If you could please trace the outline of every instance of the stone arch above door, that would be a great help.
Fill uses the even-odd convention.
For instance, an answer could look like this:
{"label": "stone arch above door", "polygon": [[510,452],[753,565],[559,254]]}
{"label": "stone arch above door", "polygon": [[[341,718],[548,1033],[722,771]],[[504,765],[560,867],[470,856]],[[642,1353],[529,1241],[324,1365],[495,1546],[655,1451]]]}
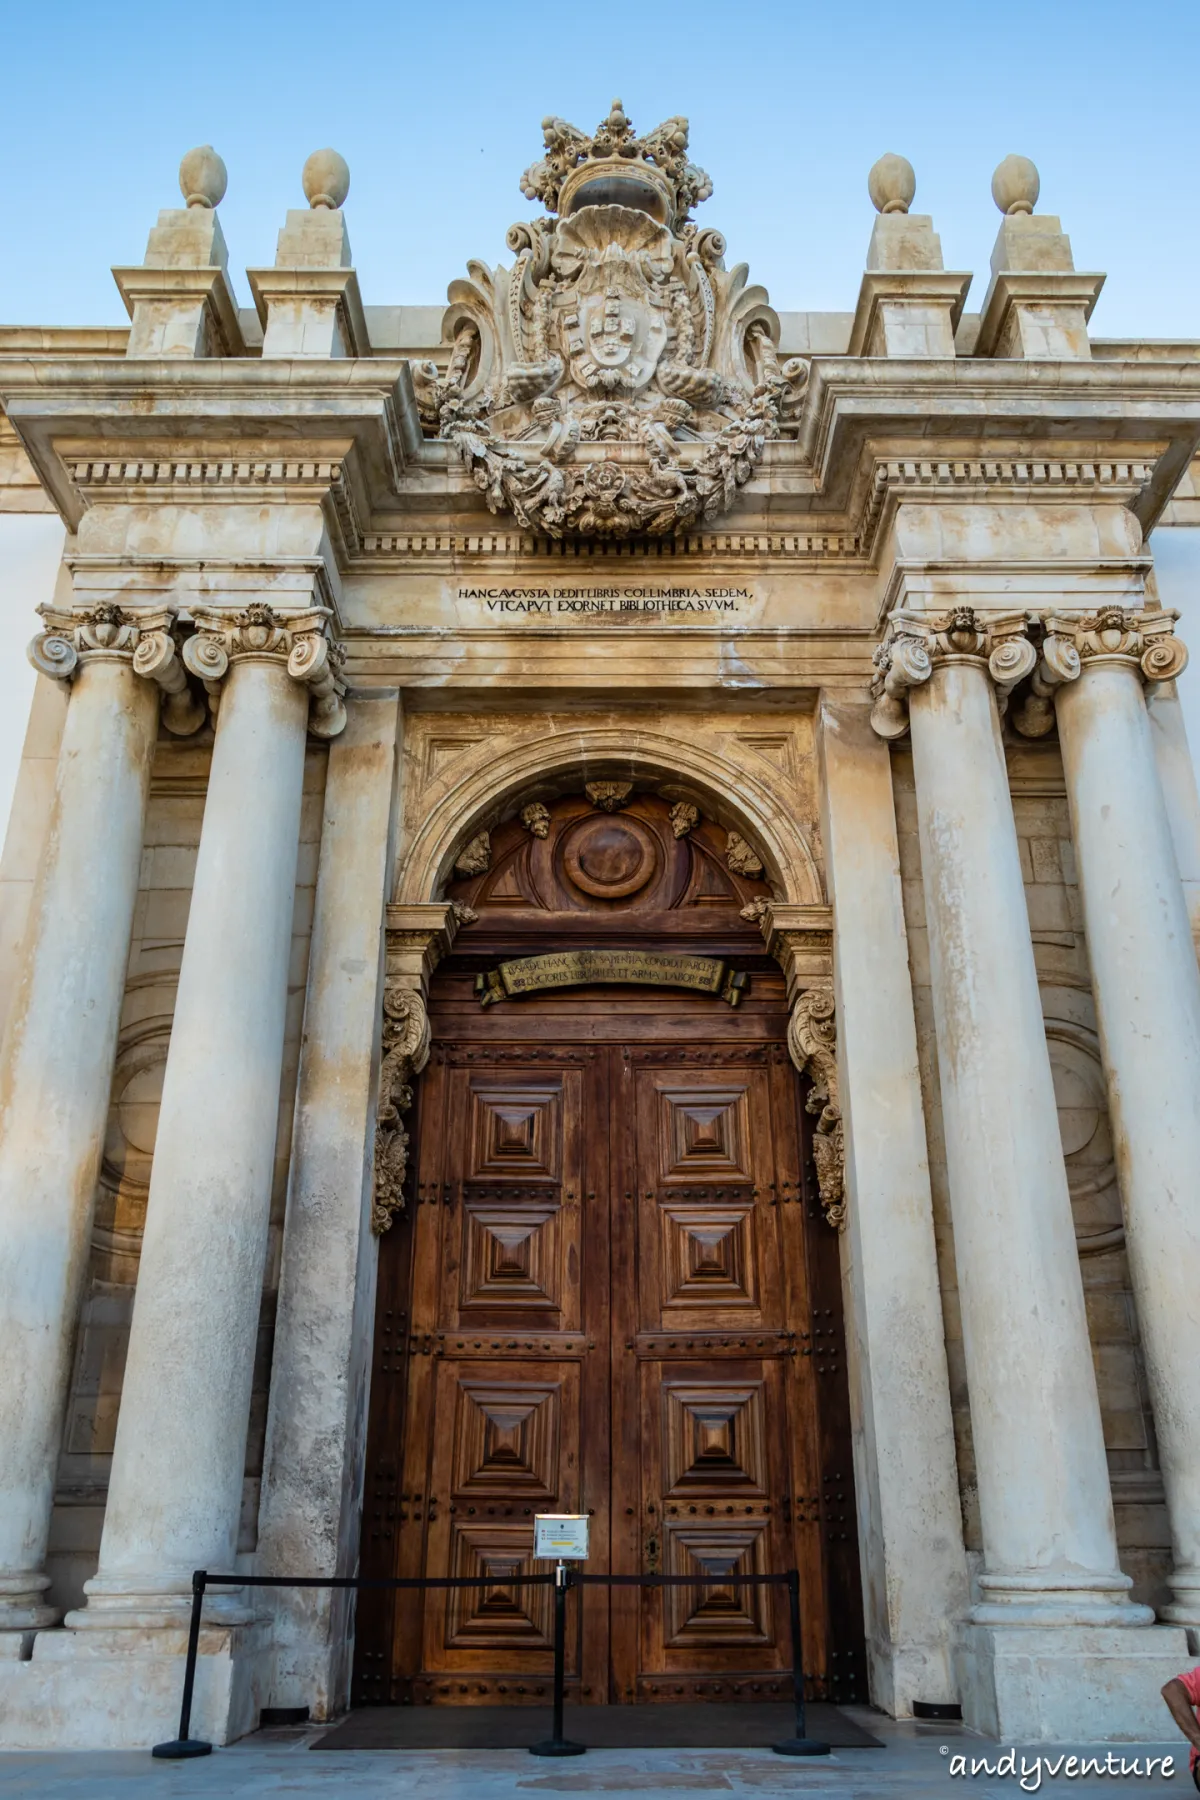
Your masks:
{"label": "stone arch above door", "polygon": [[635,726],[564,723],[552,714],[507,721],[502,734],[465,719],[456,732],[425,740],[408,765],[409,803],[393,891],[397,904],[412,904],[443,896],[464,851],[482,835],[529,806],[601,782],[630,785],[633,792],[654,792],[671,804],[694,805],[700,814],[745,844],[777,900],[801,906],[824,903],[824,879],[815,849],[817,801],[807,714],[780,723],[771,718],[756,733],[745,715],[727,724],[698,715],[694,735]]}

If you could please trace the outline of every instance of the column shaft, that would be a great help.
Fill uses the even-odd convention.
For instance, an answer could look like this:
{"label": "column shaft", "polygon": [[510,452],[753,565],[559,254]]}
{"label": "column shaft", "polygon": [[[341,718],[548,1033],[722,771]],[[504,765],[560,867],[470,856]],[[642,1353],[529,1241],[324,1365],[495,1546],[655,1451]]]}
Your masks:
{"label": "column shaft", "polygon": [[[282,1258],[259,1524],[258,1565],[262,1573],[352,1574],[356,1568],[362,1503],[367,1399],[374,1318],[377,1241],[370,1230],[383,938],[397,739],[398,699],[394,693],[357,698],[346,732],[330,746]],[[277,1598],[272,1706],[307,1705],[315,1718],[347,1703],[353,1596],[310,1590],[281,1590]]]}
{"label": "column shaft", "polygon": [[69,1624],[156,1623],[176,1617],[196,1567],[229,1570],[235,1555],[276,1138],[308,705],[308,690],[289,677],[282,658],[243,656],[234,661],[222,696],[160,1113],[140,1267],[98,1572],[87,1588],[90,1605]]}
{"label": "column shaft", "polygon": [[950,1661],[953,1627],[966,1609],[968,1596],[912,993],[910,980],[889,747],[871,732],[866,708],[825,704],[820,712],[825,838],[834,915],[840,1102],[844,1121],[848,1204],[844,1280],[847,1288],[861,1547],[873,1700],[896,1715],[910,1714],[913,1700],[951,1700],[957,1694]]}
{"label": "column shaft", "polygon": [[49,1580],[43,1571],[75,1325],[84,1278],[138,881],[149,779],[158,719],[158,690],[134,673],[129,655],[83,659],[67,707],[45,847],[31,905],[21,965],[0,1055],[0,1526],[0,1627],[36,1627],[56,1617],[41,1601]]}
{"label": "column shaft", "polygon": [[1181,1623],[1200,1624],[1200,1414],[1195,1395],[1195,1359],[1200,1330],[1200,983],[1173,840],[1156,765],[1141,673],[1131,658],[1085,659],[1080,677],[1057,690],[1056,702],[1120,1185],[1125,1206],[1127,1241],[1174,1544],[1176,1604],[1163,1615]]}
{"label": "column shaft", "polygon": [[986,666],[980,658],[939,658],[930,680],[911,694],[911,722],[942,1103],[986,1567],[977,1619],[1040,1622],[1137,1623],[1137,1612],[1121,1602],[1130,1583],[1119,1573],[1105,1454],[1069,1199],[996,704]]}

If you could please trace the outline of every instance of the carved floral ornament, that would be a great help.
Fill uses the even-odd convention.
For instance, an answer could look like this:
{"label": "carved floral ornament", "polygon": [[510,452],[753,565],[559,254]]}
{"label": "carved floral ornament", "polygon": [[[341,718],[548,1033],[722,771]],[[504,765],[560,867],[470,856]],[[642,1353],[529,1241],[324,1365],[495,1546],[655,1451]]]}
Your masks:
{"label": "carved floral ornament", "polygon": [[318,607],[279,616],[265,605],[253,605],[236,613],[198,606],[194,609],[195,633],[178,641],[175,614],[170,608],[127,611],[112,603],[66,610],[43,606],[38,609],[48,628],[29,644],[29,659],[42,674],[69,681],[88,660],[129,660],[135,673],[156,682],[164,693],[163,723],[175,735],[191,735],[205,723],[205,709],[187,684],[187,670],[203,681],[214,718],[219,704],[221,680],[238,657],[271,658],[285,663],[289,676],[307,686],[311,697],[309,729],[316,737],[333,738],[346,724],[342,670],[345,654],[329,633],[330,610]]}
{"label": "carved floral ornament", "polygon": [[896,612],[890,617],[887,637],[874,654],[872,727],[881,738],[896,739],[908,732],[908,692],[928,680],[940,659],[973,660],[985,665],[997,689],[1002,713],[1014,688],[1031,676],[1028,693],[1013,716],[1014,727],[1027,737],[1043,736],[1054,726],[1053,690],[1077,679],[1089,661],[1118,659],[1138,668],[1148,682],[1175,678],[1187,665],[1187,649],[1173,634],[1178,614],[1172,610],[1134,611],[1113,606],[1087,615],[1018,613],[981,618],[967,605],[936,618]]}
{"label": "carved floral ornament", "polygon": [[810,1075],[812,1086],[805,1107],[817,1118],[812,1145],[820,1203],[827,1222],[838,1231],[844,1230],[846,1217],[843,1126],[838,1101],[835,1004],[832,989],[819,986],[803,990],[796,999],[788,1023],[788,1050],[797,1069]]}
{"label": "carved floral ornament", "polygon": [[454,346],[444,377],[432,361],[413,367],[423,425],[456,446],[492,512],[511,512],[523,528],[551,538],[657,536],[685,533],[725,512],[760,460],[767,441],[793,428],[810,372],[805,359],[778,364],[779,322],[762,288],[747,285],[745,264],[726,272],[722,234],[692,223],[689,211],[713,192],[709,177],[687,160],[688,121],[675,117],[639,138],[618,101],[592,137],[554,116],[543,121],[546,156],[526,170],[521,191],[546,205],[548,216],[512,226],[506,239],[516,259],[511,269],[471,263],[469,278],[452,283],[444,329]]}
{"label": "carved floral ornament", "polygon": [[427,1065],[430,1048],[430,1028],[425,1002],[419,989],[399,982],[387,982],[383,997],[382,1057],[376,1121],[373,1198],[371,1225],[374,1233],[381,1236],[404,1209],[403,1187],[407,1169],[409,1136],[403,1120],[413,1101],[411,1081]]}

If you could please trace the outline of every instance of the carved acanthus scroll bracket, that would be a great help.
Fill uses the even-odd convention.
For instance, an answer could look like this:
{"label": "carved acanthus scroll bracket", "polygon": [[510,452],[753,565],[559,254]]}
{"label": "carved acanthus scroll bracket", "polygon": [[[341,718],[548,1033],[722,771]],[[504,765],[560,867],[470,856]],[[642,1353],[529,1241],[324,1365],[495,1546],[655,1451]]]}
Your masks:
{"label": "carved acanthus scroll bracket", "polygon": [[412,1080],[427,1065],[430,1049],[430,1025],[421,989],[401,982],[387,982],[384,989],[383,1006],[382,1058],[376,1122],[372,1230],[380,1236],[404,1210],[403,1186],[407,1169],[409,1137],[403,1118],[412,1105]]}
{"label": "carved acanthus scroll bracket", "polygon": [[831,988],[815,987],[802,991],[796,998],[788,1023],[788,1050],[798,1071],[809,1075],[813,1085],[805,1105],[816,1118],[813,1147],[820,1203],[827,1222],[838,1231],[844,1230],[846,1215],[843,1127],[838,1099],[835,1002]]}

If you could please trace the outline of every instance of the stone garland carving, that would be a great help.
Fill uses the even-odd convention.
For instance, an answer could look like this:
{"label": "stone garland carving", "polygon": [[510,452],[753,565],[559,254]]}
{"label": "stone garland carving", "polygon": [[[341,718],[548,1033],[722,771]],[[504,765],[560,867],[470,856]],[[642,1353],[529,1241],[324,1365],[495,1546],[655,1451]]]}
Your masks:
{"label": "stone garland carving", "polygon": [[468,278],[451,283],[446,328],[454,347],[444,377],[432,361],[414,366],[414,382],[425,427],[455,445],[492,512],[511,512],[523,528],[552,538],[658,536],[688,532],[723,513],[753,472],[768,440],[795,425],[810,372],[804,358],[778,364],[779,322],[762,288],[746,286],[746,267],[724,270],[724,237],[692,223],[689,210],[713,191],[708,175],[687,161],[688,121],[676,117],[639,138],[618,102],[592,137],[556,117],[543,120],[546,156],[524,173],[522,192],[546,205],[548,216],[514,225],[506,236],[516,259],[511,270],[471,263]]}
{"label": "stone garland carving", "polygon": [[731,872],[753,878],[761,876],[763,872],[763,863],[748,843],[736,832],[730,831],[727,838],[726,855],[726,863]]}
{"label": "stone garland carving", "polygon": [[542,802],[534,802],[527,805],[521,810],[520,817],[521,822],[533,837],[544,839],[548,836],[550,825],[550,812]]}
{"label": "stone garland carving", "polygon": [[1038,656],[1027,635],[1028,622],[1024,614],[1012,614],[981,620],[971,606],[961,606],[942,616],[917,616],[898,611],[889,619],[889,635],[873,654],[876,676],[871,688],[875,699],[870,722],[876,733],[887,740],[903,737],[909,728],[908,696],[910,690],[930,679],[936,662],[944,658],[971,659],[984,664],[997,688],[1002,712],[1013,688],[1034,670]]}
{"label": "stone garland carving", "polygon": [[816,986],[798,994],[788,1024],[788,1050],[797,1069],[809,1075],[813,1084],[805,1108],[817,1118],[812,1147],[820,1201],[826,1221],[839,1232],[845,1228],[846,1211],[843,1128],[838,1100],[835,1003],[831,989]]}
{"label": "stone garland carving", "polygon": [[1058,687],[1078,679],[1087,663],[1099,659],[1119,658],[1139,667],[1145,681],[1172,680],[1187,668],[1188,649],[1173,633],[1179,614],[1173,610],[1135,611],[1113,606],[1085,616],[1049,615],[1044,622],[1045,633],[1027,697],[1014,716],[1013,725],[1026,737],[1044,737],[1055,723],[1053,694]]}
{"label": "stone garland carving", "polygon": [[430,1047],[430,1025],[421,991],[394,981],[385,984],[383,999],[382,1057],[376,1123],[373,1200],[371,1226],[376,1236],[386,1232],[404,1208],[403,1186],[407,1168],[409,1137],[402,1117],[412,1107],[412,1080],[427,1065]]}
{"label": "stone garland carving", "polygon": [[670,809],[669,820],[674,836],[678,839],[688,835],[699,824],[700,812],[696,806],[687,802],[678,802]]}
{"label": "stone garland carving", "polygon": [[585,793],[594,806],[609,813],[613,813],[628,804],[633,792],[632,782],[593,781],[585,784]]}
{"label": "stone garland carving", "polygon": [[491,857],[491,846],[490,833],[485,830],[473,837],[459,854],[454,863],[454,874],[463,877],[471,877],[487,872],[490,867]]}
{"label": "stone garland carving", "polygon": [[62,610],[46,604],[38,608],[47,628],[30,643],[28,657],[39,672],[60,680],[71,680],[83,662],[101,659],[129,659],[135,673],[158,684],[163,698],[162,720],[168,731],[177,736],[193,735],[204,723],[205,709],[189,687],[173,631],[174,613],[169,609],[142,609],[128,613],[114,603]]}
{"label": "stone garland carving", "polygon": [[318,738],[331,739],[343,731],[346,721],[343,678],[344,650],[330,636],[331,611],[324,607],[315,607],[280,613],[263,603],[253,603],[236,613],[203,605],[193,608],[197,631],[183,643],[183,660],[189,670],[203,681],[215,717],[219,704],[221,684],[232,662],[242,658],[283,662],[290,677],[308,687],[310,696],[309,731]]}

